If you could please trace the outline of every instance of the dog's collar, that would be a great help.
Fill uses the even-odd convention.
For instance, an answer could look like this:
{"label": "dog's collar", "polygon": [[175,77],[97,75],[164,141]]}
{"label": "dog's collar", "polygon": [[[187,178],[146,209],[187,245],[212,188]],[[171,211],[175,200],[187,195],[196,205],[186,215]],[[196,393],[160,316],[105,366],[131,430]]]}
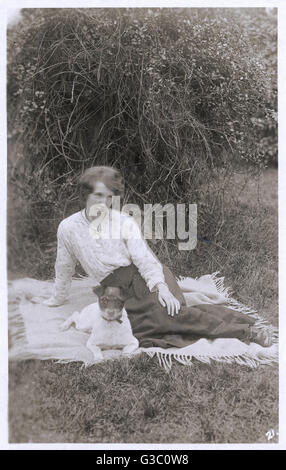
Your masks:
{"label": "dog's collar", "polygon": [[119,319],[119,318],[112,320],[110,320],[102,316],[103,319],[108,322],[112,322],[115,321],[121,324],[122,324],[123,320]]}

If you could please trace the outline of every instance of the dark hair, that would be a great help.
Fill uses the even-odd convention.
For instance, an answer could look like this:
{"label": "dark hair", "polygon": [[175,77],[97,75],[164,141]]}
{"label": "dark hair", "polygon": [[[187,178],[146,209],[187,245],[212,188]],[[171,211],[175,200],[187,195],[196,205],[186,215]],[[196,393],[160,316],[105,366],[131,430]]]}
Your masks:
{"label": "dark hair", "polygon": [[106,187],[112,191],[114,195],[118,195],[122,197],[124,194],[124,181],[123,177],[118,169],[112,167],[104,166],[94,166],[86,169],[79,179],[79,189],[80,203],[85,204],[88,195],[93,192],[93,185],[96,181],[100,181],[104,183]]}

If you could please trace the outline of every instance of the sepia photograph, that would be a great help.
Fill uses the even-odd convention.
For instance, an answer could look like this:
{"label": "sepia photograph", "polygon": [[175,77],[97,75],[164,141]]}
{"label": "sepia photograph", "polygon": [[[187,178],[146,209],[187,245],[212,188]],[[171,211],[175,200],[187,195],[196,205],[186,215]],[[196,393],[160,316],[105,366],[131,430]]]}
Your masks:
{"label": "sepia photograph", "polygon": [[7,109],[7,290],[9,349],[8,444],[263,444],[263,448],[279,442],[278,265],[278,27],[276,7],[88,7],[54,8],[40,7],[7,9],[6,87]]}

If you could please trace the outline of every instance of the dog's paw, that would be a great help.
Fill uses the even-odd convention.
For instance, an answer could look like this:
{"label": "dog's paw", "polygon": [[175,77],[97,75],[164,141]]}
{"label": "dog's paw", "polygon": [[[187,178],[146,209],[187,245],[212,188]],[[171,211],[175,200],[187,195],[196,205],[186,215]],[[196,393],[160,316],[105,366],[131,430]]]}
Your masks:
{"label": "dog's paw", "polygon": [[95,362],[98,362],[103,360],[103,354],[101,352],[97,352],[93,354],[93,358]]}
{"label": "dog's paw", "polygon": [[64,322],[60,324],[58,328],[59,328],[59,331],[65,331],[69,328],[70,324],[71,323],[67,323],[65,320]]}

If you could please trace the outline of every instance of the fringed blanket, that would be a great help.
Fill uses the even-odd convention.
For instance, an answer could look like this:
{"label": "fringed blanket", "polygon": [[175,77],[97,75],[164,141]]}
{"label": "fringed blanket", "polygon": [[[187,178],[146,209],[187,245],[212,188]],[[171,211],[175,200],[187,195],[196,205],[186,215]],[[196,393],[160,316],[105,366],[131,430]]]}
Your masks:
{"label": "fringed blanket", "polygon": [[[63,332],[59,330],[59,325],[76,310],[80,311],[84,306],[94,302],[94,295],[89,287],[94,286],[94,281],[89,278],[73,279],[69,302],[57,308],[47,307],[40,303],[31,302],[32,297],[36,296],[44,299],[50,296],[53,286],[53,281],[40,281],[28,278],[9,281],[9,331],[10,349],[9,356],[11,360],[38,359],[44,360],[54,359],[60,362],[81,362],[86,366],[94,364],[92,353],[86,347],[86,343],[89,337],[89,333],[85,331],[80,331],[72,327],[68,330]],[[270,347],[266,348],[254,343],[246,344],[237,339],[226,338],[211,340],[202,338],[183,348],[171,348],[165,349],[157,347],[141,348],[133,354],[145,353],[152,357],[157,357],[159,362],[167,371],[171,368],[173,359],[184,365],[191,365],[194,358],[203,362],[209,363],[213,360],[226,363],[235,363],[255,367],[259,364],[269,364],[278,362],[277,330],[264,320],[254,311],[241,304],[231,297],[229,289],[224,287],[224,279],[218,277],[218,272],[195,279],[188,277],[177,281],[183,293],[188,306],[194,306],[202,304],[224,304],[232,309],[251,316],[261,328],[271,328],[274,344]],[[103,351],[104,360],[121,357],[121,352],[116,350]]]}

